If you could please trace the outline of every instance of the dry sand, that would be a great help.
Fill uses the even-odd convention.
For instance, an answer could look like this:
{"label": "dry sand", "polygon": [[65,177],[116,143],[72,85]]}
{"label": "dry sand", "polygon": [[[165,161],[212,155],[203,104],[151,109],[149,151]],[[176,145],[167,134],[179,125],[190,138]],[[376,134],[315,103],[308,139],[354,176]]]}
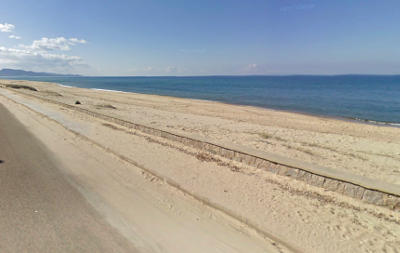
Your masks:
{"label": "dry sand", "polygon": [[[207,154],[200,154],[195,150],[185,146],[124,128],[36,99],[23,96],[20,91],[71,104],[78,100],[82,103],[81,107],[177,133],[202,137],[227,144],[234,143],[268,152],[272,152],[396,184],[400,184],[399,177],[400,129],[384,127],[243,106],[235,106],[212,102],[146,95],[98,91],[63,87],[52,84],[24,82],[39,91],[1,89],[0,103],[6,105],[21,121],[53,151],[65,168],[65,173],[73,175],[73,181],[92,205],[128,238],[149,238],[139,240],[142,245],[149,245],[158,239],[160,245],[169,245],[168,252],[184,252],[170,245],[192,244],[188,236],[184,237],[185,229],[175,229],[176,237],[169,229],[166,237],[147,228],[154,219],[143,214],[148,219],[139,224],[135,218],[135,203],[142,203],[130,193],[143,169],[153,171],[168,181],[172,181],[183,190],[226,212],[221,214],[214,210],[204,211],[205,206],[195,207],[196,200],[176,199],[180,191],[147,174],[143,174],[145,181],[137,192],[138,198],[148,192],[162,203],[182,220],[182,210],[194,208],[214,220],[214,226],[205,219],[210,237],[203,237],[206,252],[220,241],[235,237],[233,232],[220,240],[210,239],[222,234],[218,227],[233,223],[251,240],[256,240],[261,248],[273,246],[304,252],[395,252],[400,246],[400,215],[387,209],[373,206],[287,178],[227,161],[224,165],[207,158]],[[227,218],[226,214],[234,215],[247,221],[267,237],[265,244],[259,242],[259,236],[248,227]],[[251,244],[245,244],[238,252],[256,252],[250,250],[242,251]],[[2,81],[2,83],[19,83],[19,81]],[[147,206],[137,212],[146,213]],[[152,203],[153,198],[147,197],[147,202]],[[165,228],[175,227],[166,223]],[[174,199],[171,203],[165,195]],[[163,224],[165,217],[158,220]],[[226,249],[221,252],[234,252]]]}
{"label": "dry sand", "polygon": [[[175,98],[162,96],[112,92],[75,88],[69,88],[47,83],[29,83],[40,91],[33,94],[71,104],[78,100],[82,103],[81,107],[113,116],[180,134],[200,136],[213,141],[230,144],[237,144],[266,152],[281,154],[296,159],[340,170],[344,170],[359,175],[395,184],[400,184],[400,128],[372,125],[335,119],[311,116],[294,113],[271,110],[247,106],[239,106],[207,101]],[[10,81],[15,84],[20,81]],[[112,109],[110,105],[116,108]]]}

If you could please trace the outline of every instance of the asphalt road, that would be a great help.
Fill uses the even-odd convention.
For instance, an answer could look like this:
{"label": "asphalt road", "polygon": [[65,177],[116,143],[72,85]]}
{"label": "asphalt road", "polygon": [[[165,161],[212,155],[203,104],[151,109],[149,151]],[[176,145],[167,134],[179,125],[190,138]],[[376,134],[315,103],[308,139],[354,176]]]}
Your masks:
{"label": "asphalt road", "polygon": [[43,144],[27,131],[21,123],[0,104],[0,252],[113,252],[136,252],[134,246],[116,230],[106,223],[104,219],[91,207],[77,190],[69,184],[65,177],[57,167],[57,163]]}

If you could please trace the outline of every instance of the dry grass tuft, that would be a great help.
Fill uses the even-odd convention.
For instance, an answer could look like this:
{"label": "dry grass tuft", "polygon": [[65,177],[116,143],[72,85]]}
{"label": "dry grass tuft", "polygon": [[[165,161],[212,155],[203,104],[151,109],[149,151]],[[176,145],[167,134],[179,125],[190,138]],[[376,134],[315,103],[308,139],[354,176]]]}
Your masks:
{"label": "dry grass tuft", "polygon": [[259,136],[263,138],[264,139],[272,139],[283,142],[287,142],[286,141],[285,139],[278,136],[273,135],[268,133],[259,133]]}
{"label": "dry grass tuft", "polygon": [[217,160],[210,155],[211,154],[203,153],[200,153],[196,154],[196,157],[198,160],[208,162],[214,161]]}

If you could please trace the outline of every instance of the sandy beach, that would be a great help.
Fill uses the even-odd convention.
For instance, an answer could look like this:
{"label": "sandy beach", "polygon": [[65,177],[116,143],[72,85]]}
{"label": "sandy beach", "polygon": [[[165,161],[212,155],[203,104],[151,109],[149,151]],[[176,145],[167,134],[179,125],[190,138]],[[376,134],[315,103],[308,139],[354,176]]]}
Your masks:
{"label": "sandy beach", "polygon": [[[230,105],[216,102],[129,93],[104,91],[60,86],[56,84],[37,82],[0,80],[0,104],[36,139],[46,148],[46,156],[51,157],[58,174],[49,177],[62,178],[86,206],[107,229],[117,231],[121,249],[115,252],[136,250],[140,252],[396,252],[400,246],[400,216],[399,211],[366,203],[347,196],[235,161],[231,161],[186,145],[126,127],[61,106],[65,104],[179,135],[205,140],[225,146],[277,155],[346,173],[394,186],[400,186],[400,128],[381,126],[246,106]],[[2,147],[0,159],[6,161],[9,154]],[[23,85],[33,88],[13,87],[9,85]],[[3,196],[4,202],[12,202]],[[0,218],[0,226],[6,226]],[[40,252],[38,245],[33,251]]]}
{"label": "sandy beach", "polygon": [[[83,103],[80,107],[112,116],[180,134],[202,137],[229,145],[233,144],[273,153],[280,154],[300,160],[340,170],[391,183],[400,185],[400,128],[373,125],[328,118],[265,109],[247,106],[236,106],[215,102],[130,93],[114,92],[65,87],[47,83],[29,83],[33,87],[38,88],[41,92],[34,93],[35,95],[70,104],[78,100]],[[21,83],[18,81],[6,81],[10,83]],[[25,90],[19,90],[23,92],[30,92]]]}

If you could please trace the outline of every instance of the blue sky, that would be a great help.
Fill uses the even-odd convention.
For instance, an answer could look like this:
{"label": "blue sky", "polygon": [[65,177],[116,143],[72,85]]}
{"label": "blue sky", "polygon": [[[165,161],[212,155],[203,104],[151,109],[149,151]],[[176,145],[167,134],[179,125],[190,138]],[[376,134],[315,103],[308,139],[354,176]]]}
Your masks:
{"label": "blue sky", "polygon": [[219,75],[262,74],[336,74],[357,73],[380,74],[400,74],[400,1],[396,0],[345,0],[326,1],[320,0],[230,1],[219,0],[209,1],[134,1],[102,1],[12,0],[8,1],[0,0],[0,68],[10,67],[39,71],[93,75]]}

